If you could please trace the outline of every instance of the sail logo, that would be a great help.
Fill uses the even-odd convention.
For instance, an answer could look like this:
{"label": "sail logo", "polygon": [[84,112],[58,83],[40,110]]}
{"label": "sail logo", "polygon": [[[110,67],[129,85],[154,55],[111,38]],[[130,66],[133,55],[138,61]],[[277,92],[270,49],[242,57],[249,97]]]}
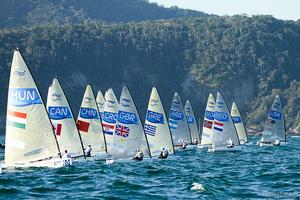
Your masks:
{"label": "sail logo", "polygon": [[191,116],[186,116],[187,120],[188,123],[193,124],[194,122],[194,118]]}
{"label": "sail logo", "polygon": [[152,103],[149,105],[154,106],[158,105],[158,101],[160,100],[156,99],[158,100],[151,99],[150,103]]}
{"label": "sail logo", "polygon": [[138,119],[136,114],[134,113],[122,111],[119,111],[118,114],[118,121],[125,124],[138,124]]}
{"label": "sail logo", "polygon": [[170,113],[170,118],[176,120],[183,120],[184,119],[184,115],[183,112],[175,111],[176,110],[171,110]]}
{"label": "sail logo", "polygon": [[127,103],[130,103],[132,101],[130,99],[122,98],[123,101]]}
{"label": "sail logo", "polygon": [[229,121],[229,117],[227,113],[221,112],[215,112],[214,114],[214,118],[219,121],[224,122]]}
{"label": "sail logo", "polygon": [[26,73],[25,69],[24,71],[19,70],[15,70],[13,73],[18,76],[23,77],[21,76],[25,76],[25,71]]}
{"label": "sail logo", "polygon": [[54,94],[56,93],[52,94],[52,99],[54,102],[59,101],[61,101],[62,94]]}
{"label": "sail logo", "polygon": [[48,108],[48,112],[51,119],[55,120],[59,120],[68,118],[72,118],[71,112],[70,111],[68,107],[56,106],[49,106]]}
{"label": "sail logo", "polygon": [[86,119],[99,119],[99,116],[97,110],[93,108],[86,108],[82,107],[81,109],[80,107],[80,117]]}
{"label": "sail logo", "polygon": [[117,113],[107,112],[105,111],[103,115],[105,115],[103,117],[103,121],[107,122],[108,123],[116,123],[117,119]]}
{"label": "sail logo", "polygon": [[148,109],[146,119],[150,122],[155,123],[164,124],[164,118],[163,114],[159,113],[149,110]]}
{"label": "sail logo", "polygon": [[233,123],[241,123],[242,122],[241,117],[237,116],[232,116],[232,119]]}
{"label": "sail logo", "polygon": [[273,119],[278,119],[279,121],[282,117],[281,112],[276,111],[274,110],[270,110],[269,117]]}
{"label": "sail logo", "polygon": [[29,106],[35,104],[42,104],[42,101],[38,92],[36,88],[11,88],[9,91],[9,99],[8,101],[10,105],[17,106]]}
{"label": "sail logo", "polygon": [[205,118],[209,120],[214,120],[214,112],[206,110],[205,113]]}
{"label": "sail logo", "polygon": [[85,103],[89,103],[92,99],[91,97],[84,97],[84,101]]}

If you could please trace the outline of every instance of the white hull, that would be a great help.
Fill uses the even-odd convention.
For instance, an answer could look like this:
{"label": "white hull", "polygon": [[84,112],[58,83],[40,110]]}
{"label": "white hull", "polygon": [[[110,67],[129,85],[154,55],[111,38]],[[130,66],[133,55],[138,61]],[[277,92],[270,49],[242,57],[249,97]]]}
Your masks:
{"label": "white hull", "polygon": [[6,165],[4,164],[0,167],[4,169],[7,168],[22,168],[39,167],[57,168],[59,168],[73,165],[73,163],[72,159],[68,158],[69,159],[54,159],[42,161],[40,161],[29,163],[16,164],[10,165]]}
{"label": "white hull", "polygon": [[235,146],[231,148],[225,147],[209,148],[208,147],[208,152],[217,152],[222,151],[220,152],[224,151],[233,152],[237,151],[241,151],[245,148],[242,146]]}
{"label": "white hull", "polygon": [[211,144],[199,144],[198,143],[197,148],[202,148],[200,149],[207,148],[211,147]]}
{"label": "white hull", "polygon": [[272,143],[257,142],[257,146],[264,147],[270,147],[283,146],[287,146],[288,144],[288,142],[280,142],[280,144],[279,145],[275,145]]}
{"label": "white hull", "polygon": [[91,157],[86,157],[87,160],[96,160],[105,161],[107,157],[107,153],[105,152],[98,152],[100,153],[95,153],[93,156],[93,153]]}
{"label": "white hull", "polygon": [[[106,160],[106,164],[121,163],[136,162],[141,162],[136,160],[135,160],[132,158],[127,158],[119,159],[109,158],[107,159]],[[153,160],[149,157],[144,157],[143,160],[140,161],[146,161]]]}

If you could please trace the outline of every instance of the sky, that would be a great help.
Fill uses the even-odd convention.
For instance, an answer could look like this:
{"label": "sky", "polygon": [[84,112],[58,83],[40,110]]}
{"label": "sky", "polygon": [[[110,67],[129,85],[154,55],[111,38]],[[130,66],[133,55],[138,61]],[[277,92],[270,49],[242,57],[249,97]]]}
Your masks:
{"label": "sky", "polygon": [[164,5],[166,7],[174,6],[175,5],[181,8],[185,8],[202,11],[210,14],[225,15],[245,14],[252,15],[262,14],[267,15],[273,15],[275,18],[287,20],[296,20],[300,19],[300,0],[149,0],[149,2],[155,2],[160,5]]}

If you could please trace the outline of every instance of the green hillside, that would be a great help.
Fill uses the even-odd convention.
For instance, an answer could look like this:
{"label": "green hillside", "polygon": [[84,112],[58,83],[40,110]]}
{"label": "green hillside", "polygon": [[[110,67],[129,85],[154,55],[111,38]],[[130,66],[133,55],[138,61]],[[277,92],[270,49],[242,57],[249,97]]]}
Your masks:
{"label": "green hillside", "polygon": [[140,21],[160,19],[166,19],[192,16],[196,17],[208,15],[201,12],[176,8],[178,7],[169,8],[165,8],[149,2],[145,0],[0,0],[0,28],[7,28],[28,25],[33,25],[49,23],[57,23],[61,24],[70,23],[77,23],[92,20],[101,20],[109,22],[119,22]]}
{"label": "green hillside", "polygon": [[119,93],[122,85],[126,83],[132,92],[142,116],[144,115],[151,88],[155,83],[158,87],[168,111],[173,94],[176,90],[185,99],[190,99],[198,116],[202,116],[207,96],[210,91],[221,90],[228,104],[235,100],[245,116],[247,125],[260,124],[266,119],[266,114],[276,93],[280,94],[282,98],[288,127],[296,127],[300,121],[300,55],[300,22],[283,21],[267,16],[255,16],[250,18],[245,16],[229,17],[191,18],[142,22],[125,24],[97,22],[87,22],[82,24],[50,25],[44,25],[6,30],[0,30],[0,63],[1,85],[0,96],[2,100],[0,104],[1,115],[5,116],[8,80],[13,48],[19,46],[41,89],[43,97],[46,97],[47,88],[53,76],[58,75],[70,99],[74,112],[78,112],[85,85],[90,81],[96,89],[106,89],[111,86]]}

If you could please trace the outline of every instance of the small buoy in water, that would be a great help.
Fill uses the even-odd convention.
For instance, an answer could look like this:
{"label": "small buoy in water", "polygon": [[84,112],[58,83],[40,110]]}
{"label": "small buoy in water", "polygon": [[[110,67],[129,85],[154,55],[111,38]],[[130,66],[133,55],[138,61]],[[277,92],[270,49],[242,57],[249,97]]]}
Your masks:
{"label": "small buoy in water", "polygon": [[193,183],[191,189],[192,190],[194,190],[201,191],[201,192],[205,190],[205,189],[202,184],[198,183]]}

